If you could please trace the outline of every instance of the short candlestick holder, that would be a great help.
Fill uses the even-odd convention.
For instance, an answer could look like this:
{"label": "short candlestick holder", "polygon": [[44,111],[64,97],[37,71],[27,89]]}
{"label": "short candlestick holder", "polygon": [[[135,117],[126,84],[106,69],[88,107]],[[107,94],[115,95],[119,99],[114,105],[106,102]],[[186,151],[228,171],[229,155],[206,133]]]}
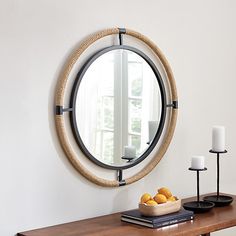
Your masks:
{"label": "short candlestick holder", "polygon": [[128,161],[126,162],[132,162],[135,157],[130,157],[122,156],[121,159],[126,160]]}
{"label": "short candlestick holder", "polygon": [[197,173],[197,201],[187,202],[183,204],[183,206],[186,210],[190,210],[194,212],[195,213],[203,213],[208,211],[212,209],[215,205],[214,203],[206,201],[200,201],[199,186],[199,172],[202,171],[206,171],[207,169],[208,168],[201,169],[197,169],[189,168],[190,171],[196,171]]}
{"label": "short candlestick holder", "polygon": [[216,207],[221,207],[226,206],[232,203],[233,199],[232,197],[224,195],[220,195],[219,190],[219,179],[220,173],[219,175],[220,169],[220,163],[219,165],[220,154],[228,153],[227,152],[227,150],[219,152],[217,151],[210,150],[209,152],[212,153],[217,154],[217,194],[215,195],[206,196],[202,199],[205,201],[209,201],[214,203]]}

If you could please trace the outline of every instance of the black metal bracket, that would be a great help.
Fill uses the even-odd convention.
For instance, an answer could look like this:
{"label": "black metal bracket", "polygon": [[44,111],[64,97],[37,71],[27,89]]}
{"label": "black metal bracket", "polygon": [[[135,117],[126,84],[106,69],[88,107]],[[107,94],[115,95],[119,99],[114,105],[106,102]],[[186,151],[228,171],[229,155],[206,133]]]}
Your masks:
{"label": "black metal bracket", "polygon": [[166,107],[172,107],[174,109],[178,109],[178,101],[173,101],[172,104],[167,104]]}
{"label": "black metal bracket", "polygon": [[123,177],[123,173],[121,169],[119,169],[117,174],[117,178],[119,182],[122,181]]}
{"label": "black metal bracket", "polygon": [[119,169],[117,174],[117,178],[119,182],[119,186],[123,186],[126,185],[126,184],[125,180],[123,180],[123,174],[122,169]]}
{"label": "black metal bracket", "polygon": [[126,29],[124,28],[119,28],[119,41],[120,45],[123,45],[123,34],[127,33],[126,32]]}
{"label": "black metal bracket", "polygon": [[119,181],[119,186],[125,186],[126,184],[125,180],[121,180],[123,181]]}
{"label": "black metal bracket", "polygon": [[73,108],[63,108],[63,106],[56,106],[56,115],[63,115],[64,112],[69,112],[73,111]]}

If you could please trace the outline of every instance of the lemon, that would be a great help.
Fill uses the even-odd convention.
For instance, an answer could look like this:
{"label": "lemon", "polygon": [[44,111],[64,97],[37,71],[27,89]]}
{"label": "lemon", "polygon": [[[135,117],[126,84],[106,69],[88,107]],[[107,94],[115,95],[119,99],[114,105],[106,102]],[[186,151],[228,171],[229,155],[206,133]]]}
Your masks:
{"label": "lemon", "polygon": [[152,197],[149,193],[144,193],[141,197],[140,201],[141,203],[145,203],[153,198]]}
{"label": "lemon", "polygon": [[167,201],[167,199],[165,195],[159,193],[154,196],[154,200],[159,204],[166,203]]}
{"label": "lemon", "polygon": [[155,201],[153,200],[149,200],[145,203],[150,206],[155,206],[159,204]]}
{"label": "lemon", "polygon": [[162,194],[166,196],[166,198],[170,198],[172,195],[171,191],[167,188],[165,187],[161,187],[163,188],[158,189],[158,193]]}
{"label": "lemon", "polygon": [[176,201],[176,197],[172,196],[167,199],[167,200],[172,202]]}

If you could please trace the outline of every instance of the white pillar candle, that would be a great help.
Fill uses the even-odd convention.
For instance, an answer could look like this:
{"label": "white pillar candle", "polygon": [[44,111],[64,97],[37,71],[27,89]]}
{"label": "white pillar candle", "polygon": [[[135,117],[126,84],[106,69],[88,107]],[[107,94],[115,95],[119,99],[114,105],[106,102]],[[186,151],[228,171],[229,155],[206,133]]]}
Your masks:
{"label": "white pillar candle", "polygon": [[136,156],[136,148],[133,146],[124,146],[124,157],[133,158],[137,157]]}
{"label": "white pillar candle", "polygon": [[213,151],[220,152],[225,151],[225,127],[223,126],[213,126],[212,133],[212,149]]}
{"label": "white pillar candle", "polygon": [[205,163],[204,156],[193,156],[191,162],[191,168],[194,169],[204,169],[205,167]]}
{"label": "white pillar candle", "polygon": [[149,137],[149,142],[151,142],[154,138],[156,134],[158,126],[158,121],[148,121],[148,125]]}

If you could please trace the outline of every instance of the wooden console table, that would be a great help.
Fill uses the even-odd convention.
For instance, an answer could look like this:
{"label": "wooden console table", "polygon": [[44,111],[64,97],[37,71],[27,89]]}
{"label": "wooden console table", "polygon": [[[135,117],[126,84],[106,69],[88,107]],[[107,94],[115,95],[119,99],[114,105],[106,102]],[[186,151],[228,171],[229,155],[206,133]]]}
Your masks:
{"label": "wooden console table", "polygon": [[[230,194],[234,199],[232,204],[228,206],[219,208],[215,208],[211,211],[207,213],[201,214],[196,214],[194,220],[161,228],[156,229],[152,229],[129,223],[121,222],[120,217],[121,214],[119,213],[88,219],[39,229],[23,232],[16,234],[19,236],[88,236],[96,236],[100,235],[105,236],[126,236],[124,235],[133,236],[180,236],[191,236],[202,235],[209,236],[211,231],[212,232],[220,230],[231,227],[236,226],[236,196]],[[190,201],[196,198],[190,198],[182,200],[183,202]]]}

